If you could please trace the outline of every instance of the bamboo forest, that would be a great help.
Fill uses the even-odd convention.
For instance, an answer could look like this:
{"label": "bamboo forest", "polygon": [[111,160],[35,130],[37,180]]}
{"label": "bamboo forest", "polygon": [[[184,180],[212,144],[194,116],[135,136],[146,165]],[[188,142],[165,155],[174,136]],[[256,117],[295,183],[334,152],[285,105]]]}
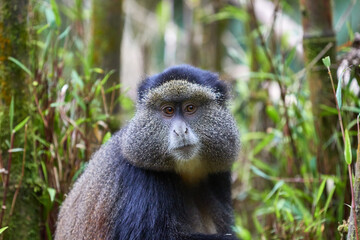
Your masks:
{"label": "bamboo forest", "polygon": [[[231,185],[231,225],[225,234],[214,220],[225,221],[205,196],[198,204],[199,219],[189,216],[191,223],[185,221],[176,224],[195,227],[171,239],[260,239],[320,239],[360,240],[360,10],[360,2],[356,0],[86,0],[0,0],[0,225],[0,240],[28,239],[33,240],[67,239],[55,233],[62,204],[90,164],[100,146],[108,144],[121,128],[126,128],[143,110],[142,100],[138,88],[144,79],[171,67],[185,64],[214,73],[228,87],[228,100],[220,109],[229,109],[239,133],[240,149],[228,169]],[[92,239],[158,239],[148,233],[121,237],[119,228],[130,228],[131,223],[115,219],[115,209],[108,209],[110,219],[100,223],[104,232],[111,228],[116,234]],[[104,199],[95,206],[104,207],[132,193],[123,188],[113,190],[117,193]],[[130,207],[122,209],[122,215],[127,211],[140,212],[140,203],[153,196],[136,194]],[[104,170],[100,167],[87,175],[89,179],[81,195],[97,196],[91,188],[91,178]],[[138,224],[152,226],[162,234],[170,230],[144,217]],[[222,154],[235,150],[237,142],[226,142]],[[138,155],[147,155],[145,148],[156,143],[149,141],[136,151]],[[97,219],[90,206],[87,213],[90,219]],[[184,196],[177,196],[170,206],[180,203]],[[158,207],[164,203],[154,201],[146,207]],[[176,223],[164,217],[165,227]],[[97,178],[101,184],[111,184],[106,179]],[[164,202],[169,202],[167,192],[162,192]],[[130,185],[140,188],[140,182],[135,180]],[[169,216],[178,209],[165,209]],[[165,108],[166,114],[172,114],[173,109]],[[186,111],[192,111],[195,107],[189,104]],[[88,202],[78,202],[82,209]],[[212,93],[210,88],[196,86]],[[121,174],[113,169],[114,177]],[[164,213],[153,210],[160,216]],[[213,129],[220,136],[226,136]],[[205,112],[199,109],[196,114]]]}

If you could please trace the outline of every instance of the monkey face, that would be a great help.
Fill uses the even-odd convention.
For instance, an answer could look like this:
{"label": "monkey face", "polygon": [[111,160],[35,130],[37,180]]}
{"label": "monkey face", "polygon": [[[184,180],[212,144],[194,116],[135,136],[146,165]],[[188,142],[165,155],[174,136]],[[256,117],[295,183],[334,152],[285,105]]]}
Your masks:
{"label": "monkey face", "polygon": [[239,148],[238,130],[232,117],[225,105],[218,102],[216,93],[210,88],[182,80],[174,80],[165,83],[160,86],[148,91],[147,95],[138,103],[136,115],[125,130],[122,145],[125,155],[134,165],[146,168],[184,173],[189,171],[202,172],[201,176],[209,173],[228,170],[231,164],[236,158]]}

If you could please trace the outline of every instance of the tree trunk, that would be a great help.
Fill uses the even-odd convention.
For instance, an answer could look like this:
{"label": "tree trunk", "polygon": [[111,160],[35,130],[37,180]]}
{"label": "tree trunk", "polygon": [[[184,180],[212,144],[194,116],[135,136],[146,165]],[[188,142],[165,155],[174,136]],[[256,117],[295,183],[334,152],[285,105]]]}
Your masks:
{"label": "tree trunk", "polygon": [[318,172],[325,174],[335,174],[339,159],[338,153],[334,147],[328,147],[323,147],[333,134],[334,125],[337,121],[337,115],[327,116],[322,115],[322,105],[335,107],[335,101],[327,71],[321,60],[324,56],[329,56],[334,63],[336,60],[336,41],[334,32],[332,28],[332,19],[331,0],[325,0],[314,1],[310,0],[300,0],[302,15],[302,24],[304,32],[303,41],[305,64],[307,66],[323,51],[328,48],[310,69],[307,73],[307,80],[309,84],[311,102],[315,126],[318,138],[318,142],[316,151]]}
{"label": "tree trunk", "polygon": [[[28,110],[29,94],[27,90],[28,83],[26,79],[27,75],[21,68],[9,60],[9,56],[15,58],[25,65],[27,65],[29,59],[27,42],[28,38],[27,26],[28,0],[0,0],[0,86],[1,90],[0,95],[0,110],[4,113],[0,118],[1,130],[0,137],[2,156],[5,168],[8,163],[8,152],[9,147],[4,143],[10,139],[9,107],[12,96],[14,99],[14,112],[13,127],[22,120],[29,114]],[[10,171],[10,182],[6,198],[6,206],[4,218],[1,226],[10,226],[1,236],[5,239],[40,239],[39,232],[40,213],[39,203],[34,196],[34,193],[31,186],[26,185],[32,178],[32,171],[36,170],[33,163],[27,164],[22,186],[17,197],[16,206],[13,215],[9,218],[10,208],[16,185],[18,182],[21,174],[22,160],[22,154],[13,152],[11,168],[6,170]],[[19,132],[15,137],[15,142],[14,147],[22,147],[24,135]],[[4,192],[3,183],[0,194],[2,199]]]}
{"label": "tree trunk", "polygon": [[[222,62],[224,58],[225,52],[225,48],[222,42],[222,38],[228,24],[229,20],[220,20],[209,23],[200,24],[202,37],[201,36],[202,41],[200,45],[198,44],[191,43],[192,48],[196,47],[199,49],[191,49],[189,56],[192,58],[189,60],[199,67],[209,70],[221,73],[223,70]],[[215,1],[204,1],[201,9],[211,6],[212,10],[214,14],[218,13],[225,5],[224,1],[217,0]],[[193,37],[190,39],[199,38],[196,36],[200,32],[192,32]],[[197,9],[193,9],[194,15],[196,14]],[[193,25],[191,25],[189,29],[193,29]],[[200,56],[196,56],[199,52]],[[195,61],[192,60],[194,57]]]}
{"label": "tree trunk", "polygon": [[[92,15],[92,29],[93,47],[92,54],[93,66],[102,68],[106,72],[111,70],[115,70],[115,72],[108,80],[105,86],[105,90],[116,85],[120,84],[120,68],[121,44],[124,24],[123,7],[123,0],[93,0]],[[113,111],[108,113],[115,116],[115,121],[112,121],[110,123],[110,129],[118,129],[120,122],[118,117],[120,114],[120,104],[117,100],[120,95],[120,91],[116,89],[114,97],[110,96],[113,94],[106,94],[106,98],[107,110],[109,111],[112,104],[113,104]],[[115,124],[111,126],[112,122]]]}
{"label": "tree trunk", "polygon": [[[328,73],[322,62],[322,57],[329,56],[333,62],[336,62],[336,41],[334,32],[332,28],[332,9],[330,0],[320,0],[316,1],[308,0],[300,0],[300,6],[302,14],[302,25],[304,33],[303,38],[303,44],[305,65],[309,68],[307,74],[307,79],[310,92],[310,98],[312,105],[312,109],[315,129],[317,134],[317,142],[311,142],[309,146],[316,146],[313,150],[316,154],[318,174],[336,175],[336,166],[339,166],[339,153],[336,149],[334,143],[326,147],[326,144],[336,130],[336,124],[338,120],[336,115],[329,115],[323,114],[323,105],[335,108],[335,101]],[[326,237],[331,238],[336,234],[336,225],[327,226]],[[336,70],[332,65],[332,70]]]}

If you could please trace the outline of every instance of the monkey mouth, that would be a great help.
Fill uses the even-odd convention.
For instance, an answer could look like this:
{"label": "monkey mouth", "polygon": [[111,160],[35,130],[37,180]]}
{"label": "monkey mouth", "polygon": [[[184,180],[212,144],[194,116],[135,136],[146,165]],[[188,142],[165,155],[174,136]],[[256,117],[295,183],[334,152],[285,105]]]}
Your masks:
{"label": "monkey mouth", "polygon": [[172,149],[171,150],[171,154],[175,159],[180,160],[186,160],[191,159],[198,155],[198,151],[199,149],[198,145],[192,144],[185,144],[187,145],[178,146]]}
{"label": "monkey mouth", "polygon": [[180,151],[187,152],[192,150],[197,147],[195,146],[197,145],[191,144],[187,144],[179,147],[174,148],[175,151]]}

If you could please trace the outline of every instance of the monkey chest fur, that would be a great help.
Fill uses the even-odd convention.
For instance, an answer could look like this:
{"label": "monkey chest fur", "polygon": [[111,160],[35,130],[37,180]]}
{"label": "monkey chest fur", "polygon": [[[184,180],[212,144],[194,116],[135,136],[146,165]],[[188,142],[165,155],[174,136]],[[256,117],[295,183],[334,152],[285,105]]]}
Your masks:
{"label": "monkey chest fur", "polygon": [[145,239],[155,231],[153,234],[163,239],[171,239],[172,233],[202,233],[206,234],[223,233],[229,232],[232,221],[231,215],[230,190],[230,182],[229,173],[222,173],[211,175],[206,179],[194,185],[189,185],[182,180],[176,173],[156,172],[140,169],[127,164],[127,169],[124,169],[121,181],[121,187],[126,194],[115,206],[116,211],[115,238],[120,239],[125,236],[132,236],[127,239]]}

